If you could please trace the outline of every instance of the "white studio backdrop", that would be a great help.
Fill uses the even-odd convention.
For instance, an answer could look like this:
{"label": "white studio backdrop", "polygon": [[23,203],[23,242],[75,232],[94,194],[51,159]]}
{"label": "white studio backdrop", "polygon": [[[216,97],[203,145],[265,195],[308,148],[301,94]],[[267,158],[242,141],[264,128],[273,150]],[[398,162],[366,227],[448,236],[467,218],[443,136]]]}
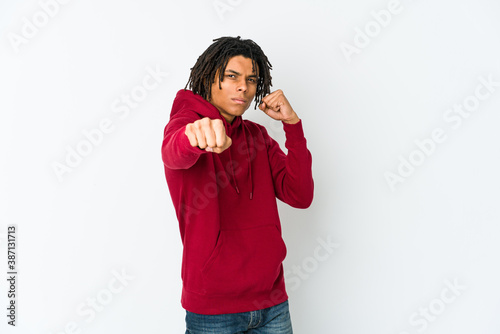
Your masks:
{"label": "white studio backdrop", "polygon": [[[215,37],[236,36],[252,39],[261,46],[273,65],[273,89],[281,88],[302,120],[312,156],[316,196],[311,207],[303,211],[279,204],[287,255],[284,263],[294,332],[358,334],[475,333],[500,333],[500,226],[499,127],[500,87],[500,3],[493,0],[264,1],[260,0],[157,1],[3,0],[0,5],[0,171],[0,277],[1,333],[57,334],[64,333],[183,333],[185,312],[180,305],[181,239],[163,171],[160,150],[163,133],[175,93],[186,85],[190,68]],[[16,327],[8,325],[9,289],[7,261],[7,227],[14,224],[17,229]],[[283,146],[283,126],[252,107],[243,116],[263,124]]]}

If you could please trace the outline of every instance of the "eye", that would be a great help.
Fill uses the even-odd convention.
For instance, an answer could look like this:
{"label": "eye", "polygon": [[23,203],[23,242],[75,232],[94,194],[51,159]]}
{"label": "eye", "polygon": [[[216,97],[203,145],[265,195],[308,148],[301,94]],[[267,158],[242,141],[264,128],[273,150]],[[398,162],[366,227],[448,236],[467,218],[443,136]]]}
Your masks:
{"label": "eye", "polygon": [[254,78],[249,78],[248,80],[253,83],[256,83],[258,81]]}

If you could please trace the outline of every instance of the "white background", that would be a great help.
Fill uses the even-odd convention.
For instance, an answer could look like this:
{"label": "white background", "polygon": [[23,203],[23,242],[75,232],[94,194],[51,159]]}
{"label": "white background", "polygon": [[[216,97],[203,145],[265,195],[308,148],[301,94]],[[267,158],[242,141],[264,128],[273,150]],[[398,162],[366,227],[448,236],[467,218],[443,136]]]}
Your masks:
{"label": "white background", "polygon": [[[162,137],[175,93],[184,86],[197,57],[219,36],[239,36],[252,39],[261,46],[273,65],[273,89],[281,88],[302,120],[313,162],[316,196],[310,209],[298,210],[279,204],[288,255],[285,263],[294,333],[390,334],[441,333],[498,333],[500,329],[500,226],[499,130],[500,83],[500,3],[493,0],[464,1],[402,0],[382,27],[373,14],[387,9],[391,1],[265,1],[261,0],[179,1],[142,0],[72,1],[59,5],[51,17],[44,13],[40,1],[3,1],[0,5],[0,169],[0,268],[1,333],[185,333],[184,312],[180,304],[180,266],[182,245],[163,170],[160,151]],[[6,236],[7,224],[18,224],[18,268],[17,329],[7,325]],[[81,161],[59,180],[53,168],[54,163],[64,164],[69,149],[87,140],[82,131],[94,129],[106,118],[114,125]],[[114,102],[140,88],[149,68],[170,73],[127,115],[112,112]],[[479,92],[487,95],[467,118],[447,113],[455,105],[473,101],[481,79],[497,82],[490,93],[484,86]],[[273,137],[284,144],[283,127],[252,106],[243,116],[265,125]],[[397,174],[402,160],[411,158],[419,164],[391,187],[385,176],[389,173]],[[429,141],[435,129],[442,129],[445,141],[429,146],[425,156],[414,141]],[[331,254],[320,246],[329,240],[337,246]],[[121,286],[114,278],[118,271],[129,277]],[[349,55],[341,51],[348,44],[358,51]],[[91,311],[90,300],[96,299],[99,311]],[[38,25],[30,36],[27,21]],[[367,29],[371,36],[363,38],[359,31]],[[458,285],[454,291],[447,284]]]}

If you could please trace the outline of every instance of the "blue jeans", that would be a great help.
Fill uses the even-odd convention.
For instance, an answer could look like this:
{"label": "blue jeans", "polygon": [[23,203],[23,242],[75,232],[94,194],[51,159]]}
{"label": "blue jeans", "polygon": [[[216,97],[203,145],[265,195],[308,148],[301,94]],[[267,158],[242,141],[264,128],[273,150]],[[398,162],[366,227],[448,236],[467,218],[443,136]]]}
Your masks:
{"label": "blue jeans", "polygon": [[213,315],[202,315],[186,311],[186,334],[240,334],[244,333],[259,334],[293,334],[289,310],[288,300],[282,303],[265,309],[255,311],[229,314]]}

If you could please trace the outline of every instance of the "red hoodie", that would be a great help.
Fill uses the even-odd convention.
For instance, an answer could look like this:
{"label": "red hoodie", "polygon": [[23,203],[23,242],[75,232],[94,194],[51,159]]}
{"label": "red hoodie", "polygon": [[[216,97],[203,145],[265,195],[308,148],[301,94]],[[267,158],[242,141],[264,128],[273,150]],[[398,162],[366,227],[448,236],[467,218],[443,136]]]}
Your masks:
{"label": "red hoodie", "polygon": [[[307,148],[301,121],[293,125],[283,123],[288,154],[284,154],[277,142],[270,137],[263,126],[237,116],[230,125],[221,115],[217,108],[190,90],[180,90],[174,100],[169,122],[165,128],[162,146],[162,156],[167,182],[178,220],[183,247],[182,269],[181,274],[183,285],[181,302],[183,307],[190,312],[202,314],[220,314],[252,311],[276,305],[288,299],[285,288],[282,262],[286,255],[286,248],[282,238],[276,198],[296,208],[308,208],[313,200],[312,157]],[[204,117],[223,120],[227,134],[232,140],[232,145],[220,154],[210,152],[191,146],[185,132],[186,125]]]}

